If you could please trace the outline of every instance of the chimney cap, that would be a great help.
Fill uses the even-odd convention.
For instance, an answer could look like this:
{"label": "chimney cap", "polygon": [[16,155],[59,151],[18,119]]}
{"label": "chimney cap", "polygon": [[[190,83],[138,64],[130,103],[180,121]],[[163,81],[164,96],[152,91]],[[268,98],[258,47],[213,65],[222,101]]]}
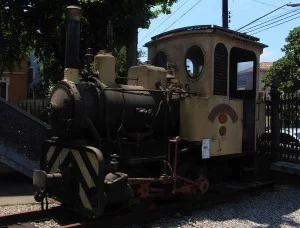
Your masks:
{"label": "chimney cap", "polygon": [[66,9],[67,15],[67,19],[70,20],[80,21],[81,19],[82,11],[81,7],[73,5],[69,6]]}

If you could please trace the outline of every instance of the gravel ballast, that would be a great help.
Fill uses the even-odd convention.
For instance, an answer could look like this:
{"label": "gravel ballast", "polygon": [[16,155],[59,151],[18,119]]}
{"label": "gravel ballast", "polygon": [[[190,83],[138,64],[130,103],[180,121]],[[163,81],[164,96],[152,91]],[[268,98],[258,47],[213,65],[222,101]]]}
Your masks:
{"label": "gravel ballast", "polygon": [[[147,227],[151,228],[180,227],[188,228],[191,227],[237,227],[241,228],[252,227],[282,227],[286,228],[291,227],[300,227],[300,188],[292,186],[283,185],[281,186],[276,186],[274,190],[275,191],[265,192],[259,195],[249,196],[244,196],[241,200],[217,205],[211,208],[195,211],[190,214],[191,215],[176,218],[172,217],[162,218],[153,222],[145,224],[142,226],[137,225],[131,226],[129,228]],[[0,215],[4,215],[32,210],[36,210],[40,208],[40,204],[26,204],[24,205],[12,205],[0,206]],[[37,227],[56,227],[59,225],[54,221],[47,221],[43,223],[33,224]]]}
{"label": "gravel ballast", "polygon": [[[259,195],[253,196],[244,196],[241,201],[225,203],[206,210],[198,210],[191,213],[191,215],[180,218],[163,218],[157,221],[147,224],[149,228],[182,227],[186,228],[199,227],[209,227],[214,228],[235,227],[241,228],[256,227],[282,227],[286,228],[295,227],[300,227],[300,188],[286,185],[276,186],[274,191],[270,192],[265,192]],[[142,227],[140,226],[131,226],[134,227]]]}

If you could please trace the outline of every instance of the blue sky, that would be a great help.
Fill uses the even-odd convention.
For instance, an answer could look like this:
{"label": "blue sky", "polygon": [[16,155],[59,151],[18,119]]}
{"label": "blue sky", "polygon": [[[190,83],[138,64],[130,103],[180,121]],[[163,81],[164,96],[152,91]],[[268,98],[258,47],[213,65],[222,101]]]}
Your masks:
{"label": "blue sky", "polygon": [[[222,0],[178,0],[178,2],[172,6],[172,11],[173,15],[159,15],[158,18],[152,20],[149,29],[139,29],[138,40],[138,48],[147,53],[147,49],[142,47],[146,42],[150,41],[152,36],[156,35],[162,32],[182,27],[194,25],[222,25]],[[281,50],[285,43],[285,39],[290,31],[294,28],[300,25],[300,7],[289,7],[285,6],[251,25],[251,27],[264,22],[261,26],[266,26],[257,30],[247,33],[260,38],[260,42],[268,45],[261,57],[261,62],[266,61],[275,61],[284,54]],[[230,29],[236,30],[254,20],[290,2],[295,3],[300,3],[300,0],[296,1],[290,0],[228,0],[229,6],[229,10],[231,13],[231,21],[229,25]],[[142,61],[147,60],[146,56]],[[260,27],[255,27],[251,29],[256,29]],[[277,26],[276,25],[280,23],[284,23]],[[274,25],[276,27],[269,28]],[[244,32],[246,30],[240,30]]]}

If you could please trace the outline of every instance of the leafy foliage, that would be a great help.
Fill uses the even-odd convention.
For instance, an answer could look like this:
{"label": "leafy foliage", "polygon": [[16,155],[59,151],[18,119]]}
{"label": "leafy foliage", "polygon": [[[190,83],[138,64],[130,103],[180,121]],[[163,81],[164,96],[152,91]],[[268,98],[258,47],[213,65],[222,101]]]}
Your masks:
{"label": "leafy foliage", "polygon": [[[123,49],[130,42],[128,32],[131,27],[147,28],[150,24],[150,20],[156,17],[160,13],[170,13],[170,7],[178,0],[41,0],[0,0],[0,61],[3,71],[4,67],[12,69],[13,63],[23,58],[30,50],[34,50],[35,54],[44,65],[42,73],[46,81],[51,81],[55,83],[62,78],[64,63],[65,26],[64,13],[64,9],[69,5],[80,5],[83,10],[83,15],[81,25],[81,31],[80,56],[82,60],[86,49],[92,47],[95,55],[100,49],[112,49],[108,44],[106,35],[107,25],[110,20],[114,28],[114,43],[113,45],[115,53],[124,53]],[[125,58],[123,54],[121,58]],[[80,65],[83,66],[83,61]]]}
{"label": "leafy foliage", "polygon": [[286,44],[281,50],[285,52],[285,56],[274,62],[272,67],[271,67],[263,81],[267,86],[274,82],[280,85],[279,89],[283,91],[294,91],[300,89],[300,27],[296,27],[291,31],[286,39]]}

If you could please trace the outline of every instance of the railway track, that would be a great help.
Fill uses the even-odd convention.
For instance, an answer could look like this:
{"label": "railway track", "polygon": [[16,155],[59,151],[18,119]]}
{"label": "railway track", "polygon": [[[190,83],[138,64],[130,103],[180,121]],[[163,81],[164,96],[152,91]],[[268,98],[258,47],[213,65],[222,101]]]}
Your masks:
{"label": "railway track", "polygon": [[63,225],[72,224],[83,220],[83,218],[76,216],[75,218],[74,213],[73,213],[67,210],[65,210],[65,208],[61,206],[56,206],[58,207],[54,207],[47,210],[37,210],[19,213],[2,216],[0,216],[0,228],[7,228],[24,227],[28,228],[30,227],[34,227],[33,223],[37,223],[45,221],[52,219],[58,221]]}
{"label": "railway track", "polygon": [[40,210],[4,216],[0,217],[0,228],[33,227],[32,223],[53,219],[58,222],[61,226],[66,228],[85,227],[110,227],[120,227],[135,224],[139,224],[177,213],[184,214],[196,209],[201,209],[209,207],[236,199],[247,193],[261,192],[273,186],[273,182],[254,182],[252,183],[245,183],[241,184],[233,183],[229,183],[217,186],[206,195],[198,199],[193,198],[192,200],[173,202],[166,202],[158,204],[154,209],[142,210],[137,210],[133,212],[123,213],[115,215],[106,216],[95,220],[88,220],[67,210],[61,206],[52,208],[44,211]]}

